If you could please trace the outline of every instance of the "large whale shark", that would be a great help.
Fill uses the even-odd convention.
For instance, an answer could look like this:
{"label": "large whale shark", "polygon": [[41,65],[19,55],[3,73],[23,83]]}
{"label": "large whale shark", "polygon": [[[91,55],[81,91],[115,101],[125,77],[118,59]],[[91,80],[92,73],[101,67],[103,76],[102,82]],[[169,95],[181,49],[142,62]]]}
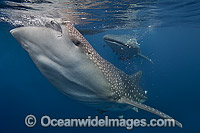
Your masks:
{"label": "large whale shark", "polygon": [[[38,26],[16,28],[10,31],[14,37],[28,53],[31,58],[37,67],[41,72],[48,80],[52,85],[64,94],[71,98],[88,105],[93,106],[99,109],[106,111],[120,111],[135,108],[139,108],[147,111],[157,115],[163,118],[170,119],[173,118],[151,107],[144,104],[143,103],[147,98],[144,92],[138,84],[142,74],[141,70],[132,75],[128,75],[126,74],[104,59],[99,55],[77,29],[75,29],[71,23],[59,24],[54,22],[50,22],[46,27],[36,27]],[[181,123],[175,120],[176,126],[182,127]]]}
{"label": "large whale shark", "polygon": [[139,46],[140,44],[138,43],[136,38],[132,38],[134,37],[130,35],[116,35],[108,34],[103,37],[104,41],[109,45],[107,46],[110,46],[114,53],[116,53],[120,58],[118,59],[125,60],[126,60],[137,57],[138,56],[148,61],[153,64],[154,64],[153,61],[146,56],[141,53],[140,46]]}

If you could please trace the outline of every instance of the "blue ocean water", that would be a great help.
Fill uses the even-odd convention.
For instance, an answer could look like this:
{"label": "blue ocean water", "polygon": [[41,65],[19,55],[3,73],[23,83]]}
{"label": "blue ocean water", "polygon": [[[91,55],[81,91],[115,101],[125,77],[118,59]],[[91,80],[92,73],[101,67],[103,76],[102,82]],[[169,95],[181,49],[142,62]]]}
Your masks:
{"label": "blue ocean water", "polygon": [[[189,132],[199,132],[200,106],[200,101],[199,97],[200,89],[199,85],[200,63],[199,55],[200,29],[200,2],[196,0],[172,1],[173,0],[161,1],[125,1],[123,2],[119,1],[109,2],[104,5],[100,1],[91,1],[84,5],[89,5],[86,9],[81,6],[77,9],[83,14],[77,14],[74,16],[81,16],[88,19],[79,19],[84,22],[75,21],[77,28],[90,29],[105,30],[99,34],[85,35],[86,38],[101,56],[129,74],[142,70],[143,74],[140,84],[142,88],[148,91],[148,100],[144,103],[162,111],[177,119],[183,124],[183,128],[164,128],[154,127],[156,128],[141,127],[130,130],[123,128],[80,128],[50,127],[46,128],[42,127],[38,124],[32,128],[28,128],[24,123],[25,117],[29,114],[34,114],[38,119],[44,115],[48,115],[54,118],[85,118],[89,115],[93,117],[97,115],[103,117],[95,108],[88,107],[68,98],[62,94],[48,82],[46,78],[41,74],[28,55],[20,45],[11,35],[9,31],[16,26],[20,25],[13,21],[17,19],[14,17],[16,12],[21,10],[26,12],[19,12],[26,14],[32,13],[31,5],[37,6],[46,3],[51,3],[51,1],[16,1],[1,2],[0,9],[1,18],[0,29],[0,70],[1,74],[0,79],[0,133],[17,132],[120,132],[165,132],[180,133]],[[105,43],[102,38],[105,34],[137,34],[141,47],[142,53],[146,54],[156,63],[153,65],[148,62],[139,63],[141,59],[134,59],[129,62],[120,61],[108,46],[104,47]],[[141,110],[137,113],[132,110],[121,112],[107,112],[109,117],[115,118],[119,115],[124,115],[125,118],[160,118],[152,114]],[[27,22],[27,21],[18,17],[19,22]],[[84,11],[91,15],[83,15]],[[81,1],[73,1],[75,4]],[[55,18],[60,16],[51,15]],[[97,5],[90,5],[95,3]]]}

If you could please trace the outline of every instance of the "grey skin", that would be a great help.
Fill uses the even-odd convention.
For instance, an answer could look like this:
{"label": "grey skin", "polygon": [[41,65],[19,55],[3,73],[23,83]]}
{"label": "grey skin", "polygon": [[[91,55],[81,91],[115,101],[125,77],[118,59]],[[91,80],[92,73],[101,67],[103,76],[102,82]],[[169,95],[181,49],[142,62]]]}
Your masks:
{"label": "grey skin", "polygon": [[141,57],[146,60],[153,64],[154,64],[152,60],[142,54],[141,53],[140,47],[136,39],[129,35],[105,35],[103,38],[105,42],[106,42],[108,46],[110,46],[114,53],[116,53],[119,57],[119,59],[124,60],[126,60],[137,57],[137,56]]}
{"label": "grey skin", "polygon": [[[86,39],[82,35],[78,30],[74,28],[72,24],[66,23],[60,26],[56,26],[56,22],[51,24],[46,27],[24,27],[16,28],[10,31],[13,36],[21,45],[27,52],[32,60],[40,71],[47,79],[52,85],[65,95],[75,100],[103,111],[121,111],[134,108],[139,108],[147,111],[167,119],[171,119],[173,118],[151,107],[142,103],[146,100],[146,93],[140,88],[139,83],[142,72],[140,71],[132,75],[128,75],[126,74],[104,59],[97,53]],[[175,124],[180,127],[182,127],[181,123],[175,120]]]}

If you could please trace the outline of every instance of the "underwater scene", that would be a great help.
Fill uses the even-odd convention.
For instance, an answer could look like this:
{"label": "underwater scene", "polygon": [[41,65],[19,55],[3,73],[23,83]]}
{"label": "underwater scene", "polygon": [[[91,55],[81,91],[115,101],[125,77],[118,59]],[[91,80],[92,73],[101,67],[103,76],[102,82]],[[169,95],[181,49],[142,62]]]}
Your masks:
{"label": "underwater scene", "polygon": [[0,133],[21,132],[28,132],[32,133],[39,132],[59,133],[74,132],[112,132],[121,133],[128,132],[143,133],[147,132],[160,133],[175,133],[200,132],[199,122],[200,118],[200,97],[198,96],[200,92],[200,51],[200,0],[194,0],[74,0],[0,0],[0,7],[0,122]]}

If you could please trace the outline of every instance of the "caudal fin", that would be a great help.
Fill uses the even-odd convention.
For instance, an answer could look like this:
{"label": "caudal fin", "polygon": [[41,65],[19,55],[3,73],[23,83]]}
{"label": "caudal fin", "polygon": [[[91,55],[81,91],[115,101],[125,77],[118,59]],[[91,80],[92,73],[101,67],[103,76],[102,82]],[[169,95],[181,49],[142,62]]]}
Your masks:
{"label": "caudal fin", "polygon": [[148,61],[152,63],[153,64],[155,63],[149,58],[140,53],[137,55]]}
{"label": "caudal fin", "polygon": [[[123,103],[125,103],[133,106],[144,110],[152,113],[166,119],[173,119],[173,118],[166,114],[162,112],[161,112],[158,110],[144,104],[138,102],[127,100],[129,99],[121,98],[120,102]],[[182,125],[179,121],[175,120],[175,124],[181,128],[182,128]]]}

